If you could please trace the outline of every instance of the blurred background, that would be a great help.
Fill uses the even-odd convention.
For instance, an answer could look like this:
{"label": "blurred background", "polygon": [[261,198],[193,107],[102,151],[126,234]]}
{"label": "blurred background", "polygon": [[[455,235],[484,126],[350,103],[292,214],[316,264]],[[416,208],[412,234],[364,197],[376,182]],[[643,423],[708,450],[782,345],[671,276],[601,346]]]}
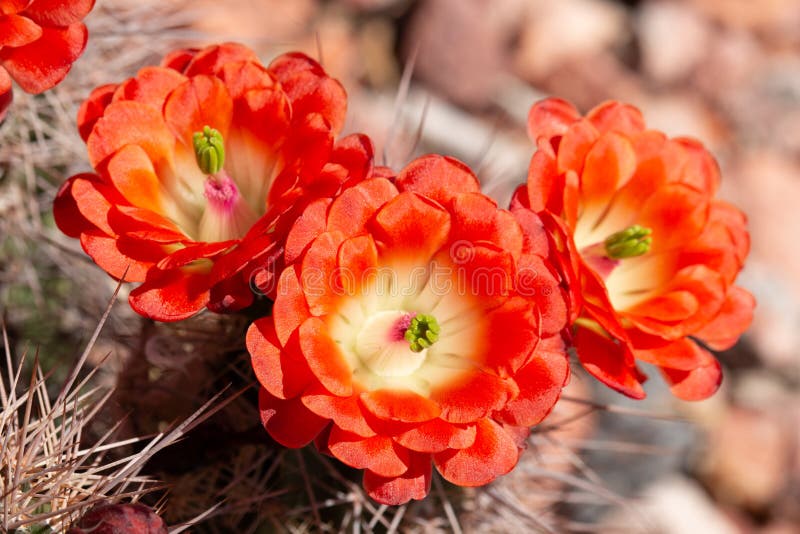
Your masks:
{"label": "blurred background", "polygon": [[[299,49],[318,59],[349,91],[348,132],[362,131],[374,139],[378,161],[398,169],[415,156],[434,151],[458,157],[475,169],[486,191],[503,203],[525,178],[532,147],[524,132],[528,108],[538,99],[551,94],[571,100],[584,112],[606,99],[619,99],[641,107],[649,127],[701,139],[718,159],[724,176],[721,196],[739,206],[750,218],[752,252],[740,281],[759,301],[753,326],[733,350],[720,355],[726,373],[721,391],[710,400],[690,404],[673,400],[654,372],[645,402],[628,401],[576,373],[563,401],[540,433],[535,433],[518,469],[486,490],[460,491],[437,482],[431,497],[406,509],[389,511],[361,502],[347,475],[331,492],[321,517],[312,494],[313,521],[302,515],[312,509],[290,490],[294,475],[221,474],[216,462],[231,466],[231,448],[243,464],[251,465],[269,439],[249,424],[252,408],[240,398],[240,428],[199,430],[228,450],[201,461],[219,478],[216,488],[198,496],[198,469],[163,458],[152,472],[173,486],[164,514],[177,522],[214,503],[226,483],[247,478],[242,494],[268,487],[290,495],[240,507],[197,531],[224,531],[244,520],[257,531],[304,531],[349,529],[365,516],[364,530],[499,532],[534,531],[792,534],[800,532],[800,229],[800,0],[193,0],[99,0],[88,20],[90,45],[62,86],[37,98],[17,91],[8,119],[0,128],[0,304],[15,352],[39,345],[46,368],[68,365],[92,331],[114,289],[114,283],[85,258],[78,245],[55,230],[49,208],[60,183],[71,174],[90,170],[74,124],[76,108],[94,86],[123,80],[177,46],[200,46],[223,40],[238,40],[255,48],[265,62],[282,52]],[[153,325],[137,317],[128,309],[124,287],[91,361],[111,353],[100,379],[117,388],[117,413],[131,413],[130,432],[147,433],[201,405],[233,372],[234,380],[248,381],[239,338],[241,325],[204,315],[179,326]],[[302,456],[292,456],[295,470],[307,470]]]}

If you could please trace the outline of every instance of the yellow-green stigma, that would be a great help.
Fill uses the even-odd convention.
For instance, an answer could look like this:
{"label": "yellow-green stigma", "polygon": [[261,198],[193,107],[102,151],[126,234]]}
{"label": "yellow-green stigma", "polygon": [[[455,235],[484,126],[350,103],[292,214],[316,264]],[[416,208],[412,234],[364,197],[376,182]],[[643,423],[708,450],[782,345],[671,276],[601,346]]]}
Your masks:
{"label": "yellow-green stigma", "polygon": [[411,321],[408,328],[405,332],[403,337],[410,344],[410,349],[414,352],[421,352],[430,347],[439,339],[440,327],[437,321],[433,316],[424,314],[416,314]]}
{"label": "yellow-green stigma", "polygon": [[203,172],[207,174],[215,174],[221,170],[224,164],[225,156],[224,142],[223,137],[219,131],[206,125],[201,132],[195,132],[193,135],[193,142],[196,159],[198,165]]}
{"label": "yellow-green stigma", "polygon": [[652,230],[638,225],[633,225],[623,230],[615,233],[606,238],[604,242],[606,255],[610,258],[615,259],[619,259],[630,258],[642,255],[648,252],[652,244]]}

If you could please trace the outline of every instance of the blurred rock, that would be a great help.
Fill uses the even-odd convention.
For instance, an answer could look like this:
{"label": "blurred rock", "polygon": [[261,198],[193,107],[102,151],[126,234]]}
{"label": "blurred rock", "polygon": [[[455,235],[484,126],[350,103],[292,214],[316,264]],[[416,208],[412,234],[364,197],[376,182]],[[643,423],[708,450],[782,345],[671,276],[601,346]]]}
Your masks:
{"label": "blurred rock", "polygon": [[692,85],[698,87],[710,98],[714,100],[719,100],[738,88],[746,87],[752,83],[754,73],[765,59],[760,43],[753,35],[742,30],[717,28],[711,34],[706,45],[706,49],[702,55],[700,63],[695,66],[691,81]]}
{"label": "blurred rock", "polygon": [[641,509],[654,525],[652,531],[661,534],[683,534],[692,533],[715,534],[740,534],[740,529],[718,509],[699,485],[693,480],[683,477],[676,476],[657,481],[644,492]]}
{"label": "blurred rock", "polygon": [[562,64],[580,59],[586,60],[600,52],[624,41],[630,33],[625,30],[628,22],[626,10],[618,4],[603,0],[560,0],[556,2],[548,0],[529,0],[527,14],[520,38],[520,44],[514,59],[515,69],[520,76],[534,82],[540,81]]}
{"label": "blurred rock", "polygon": [[212,0],[198,0],[191,5],[203,15],[197,17],[196,29],[210,33],[220,39],[230,39],[247,42],[252,45],[265,43],[274,45],[292,39],[297,39],[307,33],[312,20],[317,10],[317,0],[294,0],[290,2],[279,0],[227,0],[223,2]]}
{"label": "blurred rock", "polygon": [[708,443],[707,453],[700,468],[702,478],[716,497],[721,501],[739,506],[751,511],[763,513],[769,509],[785,489],[793,460],[794,448],[793,437],[784,423],[784,419],[770,412],[763,412],[733,407],[711,432]]}
{"label": "blurred rock", "polygon": [[688,76],[692,70],[708,52],[711,29],[707,21],[686,5],[678,3],[654,2],[646,2],[638,11],[636,18],[636,29],[641,57],[642,67],[645,73],[656,82],[664,84],[674,83]]}
{"label": "blurred rock", "polygon": [[647,96],[632,101],[641,108],[649,128],[661,130],[671,137],[680,136],[686,136],[698,139],[712,151],[724,142],[727,132],[721,119],[714,114],[705,101],[691,94],[673,91],[664,94]]}
{"label": "blurred rock", "polygon": [[405,58],[413,57],[417,49],[415,75],[445,96],[464,106],[479,108],[487,106],[498,88],[499,75],[505,72],[510,61],[509,56],[511,42],[519,27],[525,0],[428,0],[421,3],[412,16],[406,34],[402,39]]}
{"label": "blurred rock", "polygon": [[767,41],[780,45],[790,45],[800,43],[800,34],[796,31],[800,24],[800,0],[688,0],[693,7],[724,25],[733,28],[749,31],[758,34]]}

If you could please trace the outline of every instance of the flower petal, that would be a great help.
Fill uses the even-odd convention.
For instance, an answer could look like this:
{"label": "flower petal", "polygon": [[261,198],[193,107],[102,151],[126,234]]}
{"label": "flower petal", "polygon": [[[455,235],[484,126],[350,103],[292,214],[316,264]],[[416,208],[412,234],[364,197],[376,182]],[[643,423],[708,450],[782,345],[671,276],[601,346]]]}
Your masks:
{"label": "flower petal", "polygon": [[305,390],[308,385],[312,383],[313,378],[306,362],[299,353],[299,347],[297,338],[290,342],[288,347],[281,346],[276,334],[272,318],[263,318],[254,322],[248,329],[246,337],[246,343],[256,377],[264,388],[272,395],[281,399],[288,399],[296,396]]}
{"label": "flower petal", "polygon": [[476,422],[476,438],[474,443],[469,447],[459,450],[449,450],[433,455],[434,464],[445,479],[452,483],[462,486],[479,486],[487,484],[499,476],[507,473],[516,465],[519,455],[519,451],[513,438],[496,423],[487,419],[482,419]]}
{"label": "flower petal", "polygon": [[310,317],[300,326],[299,333],[301,350],[312,372],[324,387],[333,394],[344,397],[353,394],[352,373],[338,345],[332,338],[326,324],[320,319],[316,317]]}
{"label": "flower petal", "polygon": [[271,395],[262,387],[259,391],[259,406],[261,421],[265,428],[273,439],[284,446],[292,448],[300,448],[311,442],[325,427],[329,422],[329,420],[318,416],[306,408],[298,398],[283,400]]}
{"label": "flower petal", "polygon": [[383,477],[368,470],[364,472],[363,484],[369,496],[379,503],[392,506],[404,504],[412,499],[421,500],[427,496],[430,490],[432,470],[430,456],[425,454],[411,454],[408,470],[399,477]]}
{"label": "flower petal", "polygon": [[447,207],[457,194],[472,192],[480,193],[480,184],[473,172],[463,163],[453,158],[433,154],[418,158],[406,166],[398,175],[395,182],[400,191],[412,191],[434,200]]}
{"label": "flower petal", "polygon": [[642,374],[637,370],[632,353],[627,345],[604,335],[599,334],[592,329],[580,327],[575,334],[575,345],[579,359],[585,369],[599,380],[615,390],[632,398],[641,399],[646,396],[640,382],[644,379]]}
{"label": "flower petal", "polygon": [[328,448],[335,457],[346,464],[359,469],[368,469],[379,476],[388,477],[398,477],[407,471],[410,463],[409,450],[395,444],[391,438],[378,435],[366,438],[343,430],[335,426],[331,430],[328,442]]}

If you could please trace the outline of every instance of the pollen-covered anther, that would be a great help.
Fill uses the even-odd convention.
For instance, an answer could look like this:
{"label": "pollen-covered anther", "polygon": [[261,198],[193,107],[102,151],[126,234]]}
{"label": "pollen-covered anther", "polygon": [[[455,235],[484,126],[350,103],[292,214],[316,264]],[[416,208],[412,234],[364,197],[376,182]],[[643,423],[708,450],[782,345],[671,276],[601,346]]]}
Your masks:
{"label": "pollen-covered anther", "polygon": [[651,229],[637,225],[633,225],[623,230],[615,233],[607,237],[604,242],[606,254],[609,258],[616,259],[630,258],[640,256],[646,253],[650,250],[652,244]]}
{"label": "pollen-covered anther", "polygon": [[193,135],[193,143],[197,164],[204,173],[213,175],[219,172],[223,167],[225,160],[225,155],[224,140],[222,134],[217,130],[206,125],[202,131],[195,132]]}
{"label": "pollen-covered anther", "polygon": [[409,342],[410,348],[413,352],[420,352],[430,347],[439,339],[440,327],[436,319],[431,315],[423,314],[419,314],[412,319],[404,335],[404,339]]}

